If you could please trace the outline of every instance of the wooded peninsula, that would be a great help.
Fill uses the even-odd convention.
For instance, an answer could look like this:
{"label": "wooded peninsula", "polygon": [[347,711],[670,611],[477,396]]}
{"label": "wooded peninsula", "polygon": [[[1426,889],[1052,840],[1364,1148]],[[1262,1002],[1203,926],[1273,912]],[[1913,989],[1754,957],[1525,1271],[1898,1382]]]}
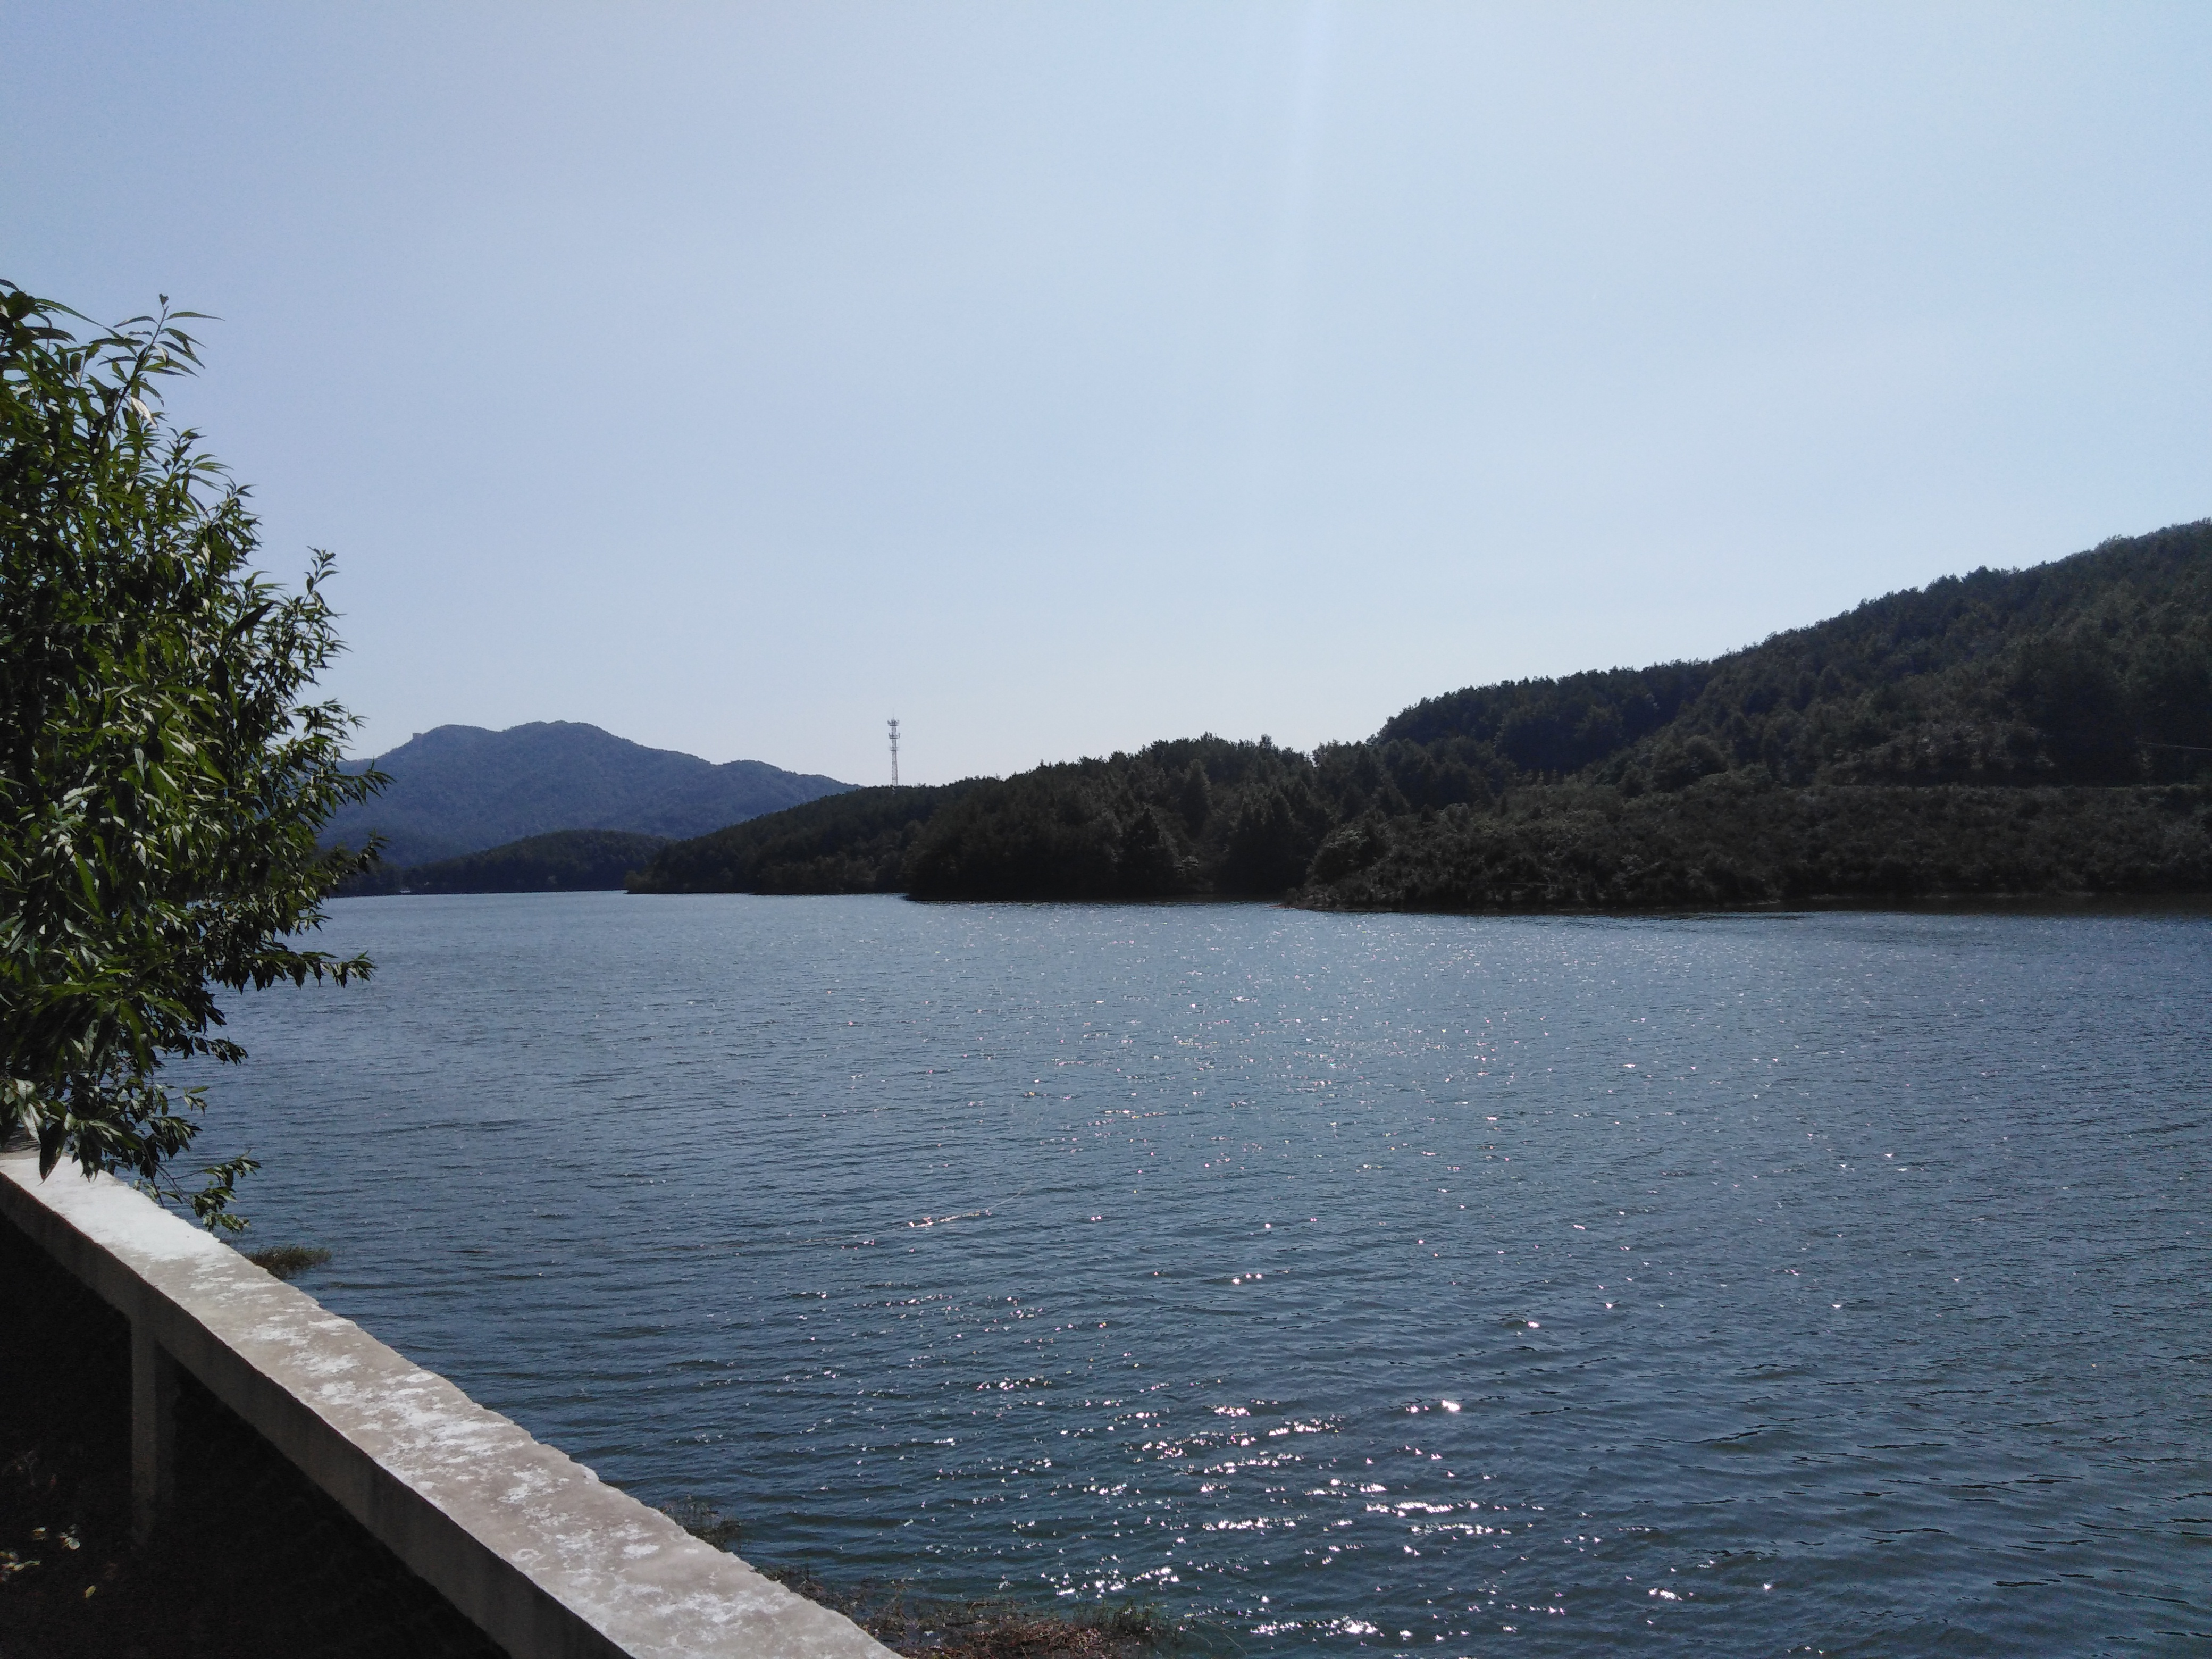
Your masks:
{"label": "wooded peninsula", "polygon": [[1406,708],[1369,740],[1297,750],[1206,736],[943,787],[860,788],[665,846],[628,882],[632,892],[904,893],[927,899],[1131,899],[1242,895],[1336,909],[1535,910],[1672,908],[1996,896],[2166,895],[2212,891],[2212,520],[2124,540],[2038,568],[1949,577],[1721,658],[1467,688]]}

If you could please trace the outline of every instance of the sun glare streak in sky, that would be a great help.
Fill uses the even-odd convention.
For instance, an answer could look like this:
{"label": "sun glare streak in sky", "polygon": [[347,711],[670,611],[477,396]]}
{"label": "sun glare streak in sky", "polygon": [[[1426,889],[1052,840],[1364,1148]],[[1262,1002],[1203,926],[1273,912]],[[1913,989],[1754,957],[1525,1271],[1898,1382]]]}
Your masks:
{"label": "sun glare streak in sky", "polygon": [[2195,6],[1166,4],[696,8],[22,4],[0,10],[0,274],[108,319],[170,295],[205,313],[207,372],[176,404],[255,494],[272,572],[296,577],[312,545],[335,551],[350,652],[328,679],[380,751],[433,725],[580,719],[656,745],[872,780],[888,714],[906,722],[902,775],[929,782],[1209,730],[1300,745],[1364,734],[1419,697],[1494,679],[1717,653],[1949,572],[2034,562],[2212,511],[2212,14]]}
{"label": "sun glare streak in sky", "polygon": [[1291,59],[1280,149],[1280,179],[1263,296],[1259,309],[1262,333],[1255,366],[1253,404],[1253,452],[1241,526],[1256,545],[1274,526],[1271,505],[1279,495],[1284,431],[1300,343],[1297,324],[1304,304],[1314,232],[1312,224],[1317,153],[1324,139],[1327,80],[1336,7],[1333,0],[1305,0]]}

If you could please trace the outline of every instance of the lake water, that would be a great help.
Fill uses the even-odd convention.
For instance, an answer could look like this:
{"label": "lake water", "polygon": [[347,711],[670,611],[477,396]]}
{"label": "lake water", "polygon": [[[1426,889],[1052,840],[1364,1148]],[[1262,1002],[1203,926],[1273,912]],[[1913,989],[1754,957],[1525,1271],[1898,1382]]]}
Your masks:
{"label": "lake water", "polygon": [[325,943],[378,959],[373,983],[234,1000],[250,1065],[216,1077],[208,1148],[247,1144],[268,1165],[244,1189],[257,1240],[327,1245],[337,1260],[304,1284],[327,1304],[650,1502],[699,1495],[743,1522],[747,1557],[951,1594],[1139,1597],[1213,1622],[1246,1651],[2020,1653],[2203,1652],[2212,1633],[2212,1312],[2207,1312],[2212,921],[2202,915],[1821,915],[1660,920],[1328,916],[1251,906],[952,906],[892,900],[580,896],[363,899],[336,904]]}

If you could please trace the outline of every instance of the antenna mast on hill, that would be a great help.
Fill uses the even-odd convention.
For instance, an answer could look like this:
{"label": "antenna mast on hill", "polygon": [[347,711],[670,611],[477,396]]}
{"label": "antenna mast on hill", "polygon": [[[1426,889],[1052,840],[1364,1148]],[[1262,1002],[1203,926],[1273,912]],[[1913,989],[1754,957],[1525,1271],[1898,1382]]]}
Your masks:
{"label": "antenna mast on hill", "polygon": [[893,787],[898,786],[898,758],[900,732],[900,721],[896,718],[890,718],[888,722],[891,769],[891,782]]}

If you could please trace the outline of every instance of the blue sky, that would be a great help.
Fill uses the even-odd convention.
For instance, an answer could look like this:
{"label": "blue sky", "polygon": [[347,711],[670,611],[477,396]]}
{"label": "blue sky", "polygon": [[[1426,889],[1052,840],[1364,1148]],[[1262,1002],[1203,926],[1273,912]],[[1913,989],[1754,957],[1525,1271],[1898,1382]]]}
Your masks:
{"label": "blue sky", "polygon": [[580,719],[654,744],[878,781],[884,716],[905,722],[904,775],[934,781],[1209,730],[1297,744],[1365,735],[1407,702],[1470,683],[1719,652],[1949,571],[2030,563],[2212,511],[2212,19],[2203,6],[1437,5],[130,6],[15,1],[0,13],[0,275],[108,319],[146,308],[158,292],[208,313],[206,376],[173,400],[256,494],[273,572],[332,549],[352,651],[328,684],[368,720],[368,753],[434,724]]}

